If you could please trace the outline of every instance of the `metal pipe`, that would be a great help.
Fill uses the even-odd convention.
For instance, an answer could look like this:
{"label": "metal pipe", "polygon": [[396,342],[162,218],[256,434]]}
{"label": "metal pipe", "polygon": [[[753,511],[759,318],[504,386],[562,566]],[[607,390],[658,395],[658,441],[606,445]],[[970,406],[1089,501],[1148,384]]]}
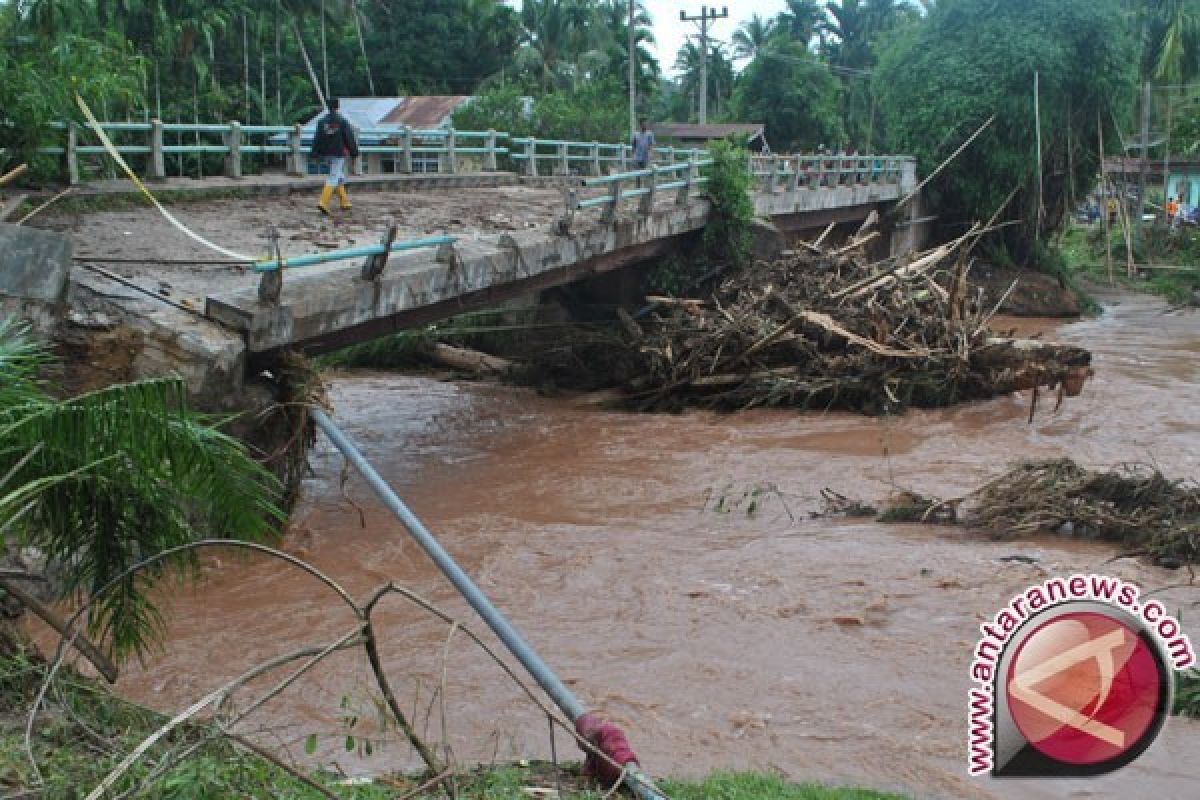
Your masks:
{"label": "metal pipe", "polygon": [[[565,715],[574,723],[587,713],[581,703],[528,644],[503,614],[490,601],[416,516],[408,508],[359,451],[322,409],[314,406],[310,410],[314,422],[365,479],[385,506],[398,518],[438,567]],[[625,764],[624,783],[640,800],[666,800],[635,763]]]}
{"label": "metal pipe", "polygon": [[[382,244],[376,244],[322,253],[307,254],[278,260],[266,260],[254,263],[255,272],[275,271],[281,267],[288,268],[302,267],[337,261],[382,254],[386,250]],[[439,236],[424,239],[394,242],[390,248],[390,252],[399,252],[451,244],[457,240],[453,237]]]}
{"label": "metal pipe", "polygon": [[383,503],[403,524],[449,580],[569,719],[574,721],[586,712],[579,701],[532,649],[502,613],[494,606],[477,586],[366,460],[353,444],[320,408],[313,407],[310,412],[316,424],[346,458],[362,475]]}

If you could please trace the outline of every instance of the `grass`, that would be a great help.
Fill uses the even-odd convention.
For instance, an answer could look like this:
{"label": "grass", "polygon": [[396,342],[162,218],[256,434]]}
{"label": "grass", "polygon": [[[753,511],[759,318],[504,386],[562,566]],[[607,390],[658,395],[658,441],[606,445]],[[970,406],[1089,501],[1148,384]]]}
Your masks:
{"label": "grass", "polygon": [[1172,713],[1176,715],[1193,718],[1200,718],[1200,670],[1195,668],[1187,671],[1174,673],[1175,681],[1175,692],[1174,705]]}
{"label": "grass", "polygon": [[[1113,263],[1113,282],[1118,286],[1163,296],[1172,304],[1192,303],[1195,291],[1200,290],[1200,233],[1194,228],[1181,229],[1169,234],[1163,228],[1148,228],[1145,242],[1134,246],[1135,263],[1153,263],[1196,268],[1195,272],[1183,271],[1149,270],[1149,278],[1129,278],[1126,274],[1127,256],[1123,237],[1114,230],[1109,240]],[[1063,238],[1059,251],[1066,264],[1068,275],[1082,277],[1096,283],[1109,284],[1109,272],[1104,253],[1104,237],[1101,228],[1094,227],[1072,227]]]}
{"label": "grass", "polygon": [[[37,658],[18,652],[0,657],[0,796],[37,796],[41,800],[76,800],[97,785],[120,760],[166,720],[162,715],[119,699],[103,687],[72,674],[61,675],[34,732],[33,745],[44,782],[39,789],[24,747],[25,717],[44,675],[44,666]],[[136,796],[175,800],[223,800],[227,798],[286,798],[290,800],[320,800],[325,796],[275,765],[213,734],[210,727],[199,724],[176,730],[148,752],[108,796],[146,784]],[[717,774],[702,782],[662,781],[662,787],[673,800],[899,800],[899,796],[863,790],[792,784],[771,774]],[[606,792],[586,782],[575,763],[556,770],[546,763],[525,763],[475,769],[456,778],[460,798],[467,800],[528,800],[530,787],[552,788],[561,783],[563,799],[600,800]],[[319,773],[311,777],[343,800],[391,800],[416,790],[422,782],[413,776],[384,777],[365,785],[348,785],[337,776]],[[432,800],[446,796],[435,789],[411,796],[413,800]],[[176,758],[194,745],[197,751],[176,762]]]}

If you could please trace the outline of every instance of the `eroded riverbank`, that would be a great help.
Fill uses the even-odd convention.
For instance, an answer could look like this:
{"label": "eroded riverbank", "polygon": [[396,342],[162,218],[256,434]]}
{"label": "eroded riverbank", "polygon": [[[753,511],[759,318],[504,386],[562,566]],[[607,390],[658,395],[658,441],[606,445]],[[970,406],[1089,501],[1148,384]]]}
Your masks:
{"label": "eroded riverbank", "polygon": [[[1200,725],[1175,719],[1152,750],[1123,772],[1097,781],[1026,784],[974,782],[965,778],[967,667],[978,624],[1017,591],[1046,575],[1099,568],[1154,589],[1187,577],[1126,560],[1108,564],[1113,547],[1061,540],[993,542],[959,531],[807,519],[825,487],[875,503],[897,486],[944,497],[964,493],[1021,458],[1067,454],[1088,465],[1151,459],[1171,477],[1195,476],[1200,430],[1190,412],[1200,400],[1200,325],[1193,315],[1165,315],[1156,300],[1123,295],[1106,316],[1059,328],[1055,338],[1093,350],[1097,377],[1056,414],[1047,402],[1028,426],[1029,395],[896,418],[765,410],[729,416],[696,413],[668,417],[599,412],[518,390],[381,374],[340,375],[332,386],[339,419],[389,480],[579,694],[624,724],[646,765],[656,774],[701,775],[720,768],[776,769],[791,777],[904,789],[918,797],[1193,797],[1200,774]],[[166,654],[124,678],[123,691],[156,707],[177,709],[259,660],[303,645],[337,638],[353,621],[311,582],[275,563],[210,558],[206,584],[177,594]],[[286,545],[361,596],[388,580],[406,584],[482,631],[433,568],[355,476],[342,489],[340,460],[323,442],[313,456],[314,474]],[[459,636],[446,663],[448,740],[459,760],[549,756],[545,718]],[[270,705],[249,727],[266,744],[299,753],[308,734],[319,734],[317,758],[354,772],[414,765],[397,740],[368,759],[344,752],[341,700],[368,709],[364,664],[346,655]],[[401,695],[436,740],[439,710],[428,704],[441,680],[446,627],[407,607],[388,605],[385,655]],[[1175,589],[1162,594],[1195,638],[1195,591]],[[1033,564],[1001,560],[1013,554],[1037,559]],[[758,490],[755,514],[743,498]]]}

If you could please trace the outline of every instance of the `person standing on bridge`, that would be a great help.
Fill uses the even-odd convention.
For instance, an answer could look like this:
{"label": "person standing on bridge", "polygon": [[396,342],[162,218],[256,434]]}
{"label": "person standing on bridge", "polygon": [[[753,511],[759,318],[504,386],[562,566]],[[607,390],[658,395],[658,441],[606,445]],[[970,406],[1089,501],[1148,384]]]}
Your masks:
{"label": "person standing on bridge", "polygon": [[339,112],[340,104],[338,98],[332,98],[329,103],[328,113],[318,121],[312,148],[312,155],[320,158],[329,166],[328,176],[318,204],[318,209],[326,215],[330,214],[329,202],[336,190],[342,210],[348,210],[352,207],[345,188],[346,157],[357,157],[359,153],[353,130],[349,122]]}
{"label": "person standing on bridge", "polygon": [[654,133],[649,130],[645,119],[640,119],[639,130],[633,133],[632,146],[635,169],[640,170],[647,169],[652,159],[656,142]]}

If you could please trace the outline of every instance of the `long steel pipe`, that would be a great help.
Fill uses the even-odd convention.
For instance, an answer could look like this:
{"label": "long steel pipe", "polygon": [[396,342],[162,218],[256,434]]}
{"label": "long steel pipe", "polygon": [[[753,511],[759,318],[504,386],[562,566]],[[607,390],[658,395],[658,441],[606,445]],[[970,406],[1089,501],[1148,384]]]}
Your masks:
{"label": "long steel pipe", "polygon": [[356,468],[387,507],[403,523],[410,533],[460,593],[572,722],[585,713],[585,709],[579,701],[529,645],[510,622],[490,601],[415,515],[408,508],[351,442],[320,408],[313,408],[311,412],[315,423],[337,448]]}
{"label": "long steel pipe", "polygon": [[[256,261],[253,268],[257,272],[275,271],[281,267],[288,268],[302,267],[342,260],[381,254],[386,250],[382,243],[351,248],[320,253],[308,254],[284,258],[282,262],[275,260]],[[447,236],[437,236],[417,240],[397,241],[391,245],[390,252],[396,252],[433,247],[454,243],[457,239]]]}
{"label": "long steel pipe", "polygon": [[[404,525],[438,567],[565,715],[574,723],[587,713],[582,704],[529,645],[503,614],[493,604],[375,470],[356,447],[323,410],[314,406],[310,412],[316,424],[335,446],[360,473],[387,507]],[[641,800],[666,800],[641,771],[639,766],[631,762],[625,766],[624,783]]]}

